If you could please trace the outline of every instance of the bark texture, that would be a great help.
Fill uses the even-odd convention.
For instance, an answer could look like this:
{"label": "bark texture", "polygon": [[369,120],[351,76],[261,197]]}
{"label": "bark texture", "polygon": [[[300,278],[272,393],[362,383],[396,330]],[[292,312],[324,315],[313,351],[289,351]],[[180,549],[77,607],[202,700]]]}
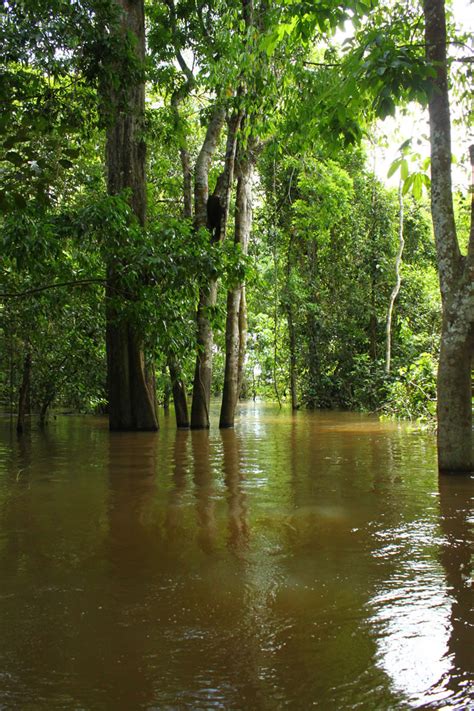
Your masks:
{"label": "bark texture", "polygon": [[[123,290],[118,274],[116,257],[111,257],[107,269],[106,341],[108,374],[109,422],[110,430],[156,430],[158,426],[153,399],[147,384],[142,338],[139,330],[129,317],[124,316],[121,308],[124,301],[134,300],[134,294]],[[143,138],[145,96],[144,79],[128,77],[118,68],[119,86],[109,90],[106,97],[110,114],[110,119],[106,139],[107,184],[109,194],[116,195],[129,188],[131,206],[140,224],[144,226],[146,217],[146,194],[145,171],[146,148]],[[134,38],[134,47],[139,64],[145,60],[144,0],[116,0],[122,10],[121,34],[123,38],[130,35]]]}
{"label": "bark texture", "polygon": [[[217,280],[209,279],[201,288],[196,318],[197,326],[197,354],[193,387],[193,395],[191,413],[191,429],[205,429],[210,427],[209,411],[212,375],[212,360],[213,334],[210,316],[216,304],[217,296]],[[210,123],[205,140],[196,164],[195,179],[195,228],[199,229],[207,225],[207,202],[209,191],[208,183],[210,162],[215,150],[225,116],[223,110],[217,110]],[[219,241],[224,239],[233,177],[237,138],[242,116],[236,113],[228,122],[228,128],[224,172],[219,176],[217,190],[213,193],[218,195],[223,211]]]}
{"label": "bark texture", "polygon": [[424,6],[427,58],[435,72],[429,104],[431,152],[431,208],[437,253],[443,312],[440,359],[438,372],[437,399],[438,431],[437,435],[439,471],[445,473],[473,472],[472,445],[471,375],[473,345],[474,301],[474,241],[472,228],[467,258],[461,255],[456,233],[452,195],[450,119],[446,47],[446,25],[444,0],[425,0]]}
{"label": "bark texture", "polygon": [[[224,382],[219,425],[222,428],[233,427],[235,418],[235,412],[242,382],[243,364],[245,353],[246,325],[246,307],[244,285],[241,281],[227,294],[226,340],[226,350]],[[235,244],[239,245],[243,254],[247,254],[252,222],[251,186],[253,166],[251,161],[248,157],[239,161],[236,197],[235,218],[235,231],[234,238]]]}

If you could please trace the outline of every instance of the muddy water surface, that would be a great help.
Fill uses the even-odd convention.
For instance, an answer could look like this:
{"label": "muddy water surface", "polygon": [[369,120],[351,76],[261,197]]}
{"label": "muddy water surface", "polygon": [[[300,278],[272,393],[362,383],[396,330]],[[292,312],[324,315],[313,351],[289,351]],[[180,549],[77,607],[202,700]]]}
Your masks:
{"label": "muddy water surface", "polygon": [[3,425],[0,443],[0,709],[325,709],[474,709],[474,650],[470,566],[474,480],[467,478],[438,480],[434,444],[432,437],[369,417],[341,413],[291,414],[253,403],[242,407],[235,431],[176,432],[173,421],[164,420],[159,434],[109,434],[105,419],[58,417],[45,433],[16,440]]}

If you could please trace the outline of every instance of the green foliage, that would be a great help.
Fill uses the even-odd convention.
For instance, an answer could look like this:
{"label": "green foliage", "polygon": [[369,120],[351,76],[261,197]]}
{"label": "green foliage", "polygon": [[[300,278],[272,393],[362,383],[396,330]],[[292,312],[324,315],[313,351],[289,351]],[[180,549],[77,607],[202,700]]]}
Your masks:
{"label": "green foliage", "polygon": [[396,379],[389,386],[384,411],[390,415],[405,419],[418,420],[433,425],[436,412],[436,384],[437,364],[432,354],[422,352],[414,362],[399,369]]}
{"label": "green foliage", "polygon": [[[428,163],[405,143],[390,170],[403,180],[405,248],[401,290],[393,313],[392,377],[384,375],[385,313],[393,284],[398,225],[397,194],[385,188],[370,172],[359,141],[374,118],[391,115],[400,103],[415,100],[424,104],[433,70],[425,62],[420,8],[409,3],[386,6],[355,0],[342,5],[329,0],[315,4],[290,0],[264,5],[255,2],[253,23],[243,16],[241,2],[191,3],[147,3],[148,58],[144,66],[137,62],[133,37],[121,32],[119,5],[112,0],[9,1],[1,18],[0,217],[1,272],[0,334],[3,356],[0,375],[3,400],[16,397],[25,353],[33,353],[33,406],[40,407],[49,397],[82,410],[104,402],[106,303],[116,306],[117,316],[135,322],[145,336],[147,353],[160,370],[160,388],[166,387],[163,373],[169,353],[178,358],[189,380],[195,353],[195,318],[199,289],[219,278],[222,294],[209,317],[216,333],[216,394],[222,385],[226,289],[246,280],[249,336],[246,369],[247,394],[282,399],[288,398],[290,369],[296,368],[299,402],[309,407],[349,407],[427,419],[432,416],[440,315],[435,249],[423,192],[429,190]],[[208,230],[193,231],[191,219],[183,219],[183,150],[194,166],[214,103],[245,113],[240,144],[259,155],[254,204],[254,230],[248,258],[231,242],[210,245]],[[106,97],[146,75],[148,82],[146,121],[148,223],[143,229],[130,211],[129,194],[107,197],[103,169],[104,129],[111,118]],[[469,235],[469,203],[459,194],[455,209],[463,251]],[[331,34],[350,17],[355,36],[338,48]],[[222,141],[211,169],[211,185],[221,170],[225,147]],[[114,285],[106,300],[104,282],[111,263],[114,267]],[[458,90],[461,99],[468,94],[467,74],[463,69]]]}

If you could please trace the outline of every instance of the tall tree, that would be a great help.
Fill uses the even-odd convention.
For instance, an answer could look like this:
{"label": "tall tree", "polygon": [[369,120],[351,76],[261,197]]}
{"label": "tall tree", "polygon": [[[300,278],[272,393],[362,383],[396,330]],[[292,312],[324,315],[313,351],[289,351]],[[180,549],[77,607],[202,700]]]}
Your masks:
{"label": "tall tree", "polygon": [[[246,329],[246,310],[245,287],[243,280],[239,280],[227,293],[226,342],[226,352],[224,382],[220,416],[220,428],[233,427],[236,407],[242,383],[243,362],[245,353]],[[252,221],[251,185],[255,158],[251,151],[243,151],[237,162],[237,177],[234,242],[240,249],[243,255],[247,254]]]}
{"label": "tall tree", "polygon": [[[237,109],[228,121],[226,152],[223,171],[218,178],[211,202],[208,185],[210,149],[204,144],[200,157],[196,165],[195,186],[195,228],[199,229],[206,225],[211,229],[211,242],[221,242],[225,234],[233,176],[238,132],[243,115]],[[201,287],[197,312],[197,353],[193,389],[193,396],[191,412],[191,428],[196,429],[204,429],[210,426],[209,412],[212,372],[213,331],[210,316],[216,304],[218,283],[216,277],[209,277]],[[208,130],[209,140],[216,134],[211,131],[213,125],[212,121]],[[216,114],[216,120],[223,115],[222,111]],[[210,205],[215,205],[216,209],[211,212]],[[215,223],[211,220],[216,219]]]}
{"label": "tall tree", "polygon": [[454,214],[451,177],[451,134],[446,43],[446,22],[444,0],[425,0],[424,5],[426,47],[427,59],[434,71],[431,81],[429,105],[431,156],[431,209],[438,259],[438,269],[442,299],[443,314],[437,390],[438,442],[438,463],[440,472],[473,472],[472,440],[471,368],[474,345],[474,228],[472,224],[467,255],[462,256],[457,237]]}
{"label": "tall tree", "polygon": [[[122,64],[108,69],[115,72],[114,81],[109,82],[105,97],[109,113],[109,122],[106,139],[107,185],[109,194],[116,195],[128,190],[132,211],[140,226],[144,227],[146,219],[146,194],[145,171],[146,150],[143,136],[144,124],[145,88],[143,67],[145,56],[145,25],[143,0],[116,0],[122,12],[117,38],[132,54],[134,60],[131,69],[128,55],[124,48]],[[123,265],[111,249],[107,267],[106,314],[107,318],[106,339],[108,373],[109,422],[111,430],[156,430],[158,425],[154,404],[146,378],[143,338],[138,325],[126,311],[126,307],[138,297],[132,290],[126,288],[120,275]]]}

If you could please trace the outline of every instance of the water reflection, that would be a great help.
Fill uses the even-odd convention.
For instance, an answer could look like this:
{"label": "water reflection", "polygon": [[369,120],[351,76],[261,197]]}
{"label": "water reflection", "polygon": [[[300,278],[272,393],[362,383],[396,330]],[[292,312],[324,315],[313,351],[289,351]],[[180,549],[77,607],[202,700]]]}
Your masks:
{"label": "water reflection", "polygon": [[472,478],[442,476],[439,484],[441,519],[441,527],[444,537],[441,547],[441,561],[445,571],[448,595],[451,606],[449,620],[449,639],[447,651],[450,668],[443,681],[442,687],[447,691],[443,709],[453,709],[462,707],[463,700],[469,697],[474,708],[474,621],[473,586],[474,526],[473,512],[474,494]]}
{"label": "water reflection", "polygon": [[190,431],[177,429],[172,450],[172,460],[171,464],[172,472],[172,487],[169,495],[165,523],[166,533],[168,540],[170,546],[179,545],[186,534],[185,515],[185,497],[188,486],[188,477],[191,464],[191,457],[188,450],[188,446],[190,437]]}
{"label": "water reflection", "polygon": [[224,481],[227,488],[228,514],[228,543],[238,556],[243,556],[248,547],[249,535],[249,530],[247,510],[247,498],[244,487],[244,478],[245,464],[241,460],[240,441],[234,429],[221,430],[223,453],[223,463]]}
{"label": "water reflection", "polygon": [[293,416],[253,404],[241,416],[235,431],[176,432],[171,418],[158,434],[109,434],[105,424],[96,420],[57,420],[45,438],[34,432],[20,443],[5,436],[0,456],[0,708],[227,709],[344,709],[469,708],[473,697],[472,622],[468,582],[472,534],[469,521],[473,481],[437,478],[434,443],[430,437],[358,415],[300,412]]}
{"label": "water reflection", "polygon": [[210,554],[215,550],[216,536],[214,476],[210,459],[213,451],[208,430],[191,431],[191,443],[193,462],[193,477],[197,519],[199,528],[198,533],[198,541],[201,548],[204,552]]}

